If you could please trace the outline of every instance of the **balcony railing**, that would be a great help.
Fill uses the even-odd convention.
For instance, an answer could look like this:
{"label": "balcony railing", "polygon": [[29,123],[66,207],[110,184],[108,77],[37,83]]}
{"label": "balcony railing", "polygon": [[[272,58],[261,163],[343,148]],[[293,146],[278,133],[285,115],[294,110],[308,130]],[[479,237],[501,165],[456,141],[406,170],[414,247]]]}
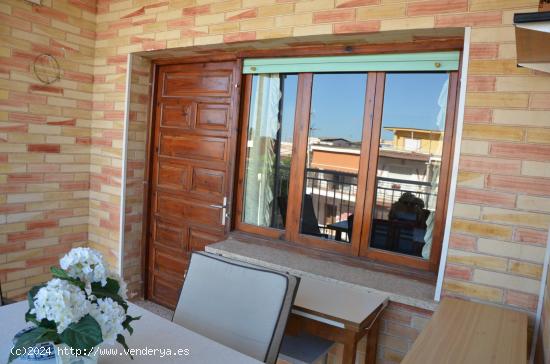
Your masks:
{"label": "balcony railing", "polygon": [[[328,226],[343,221],[354,213],[357,191],[357,174],[310,168],[306,169],[305,194],[310,195],[312,200],[314,213],[321,231],[330,238],[335,238],[338,232]],[[383,177],[377,177],[376,203],[373,212],[375,219],[387,219],[391,207],[404,193],[408,192],[421,199],[427,209],[435,200],[435,195],[432,191],[432,185],[427,182],[416,181]],[[276,185],[277,196],[288,196],[290,170],[287,166],[281,166],[277,174]],[[282,228],[281,214],[275,213],[281,209],[277,199],[272,206],[276,226],[279,222]],[[344,241],[348,239],[347,234],[343,233],[341,237]]]}

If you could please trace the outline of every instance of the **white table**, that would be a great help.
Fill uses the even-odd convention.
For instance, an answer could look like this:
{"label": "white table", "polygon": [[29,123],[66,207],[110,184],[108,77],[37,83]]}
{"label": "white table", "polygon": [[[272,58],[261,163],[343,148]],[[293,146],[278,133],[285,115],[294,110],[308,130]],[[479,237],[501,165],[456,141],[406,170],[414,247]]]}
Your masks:
{"label": "white table", "polygon": [[[179,349],[189,349],[189,356],[166,356],[162,358],[158,356],[135,356],[133,362],[127,355],[113,356],[101,356],[98,363],[117,363],[126,362],[135,364],[144,363],[191,363],[196,364],[200,363],[223,364],[229,363],[250,364],[257,364],[261,362],[209,339],[130,303],[128,312],[132,316],[141,316],[140,320],[131,323],[135,333],[131,336],[126,333],[126,340],[129,348],[140,349],[148,348],[169,349],[174,353]],[[12,345],[12,339],[15,333],[29,325],[24,320],[24,315],[28,307],[28,302],[24,301],[0,307],[0,362],[6,362]],[[119,352],[123,352],[123,347],[118,344],[112,348],[117,348]],[[55,363],[55,360],[36,362],[43,364]],[[33,362],[19,361],[28,364]]]}
{"label": "white table", "polygon": [[302,277],[299,286],[292,312],[296,314],[304,316],[342,328],[347,327],[362,327],[366,319],[378,309],[387,307],[388,302],[388,297],[380,294],[368,292],[366,289],[359,287],[352,287],[348,285],[340,283],[308,277]]}

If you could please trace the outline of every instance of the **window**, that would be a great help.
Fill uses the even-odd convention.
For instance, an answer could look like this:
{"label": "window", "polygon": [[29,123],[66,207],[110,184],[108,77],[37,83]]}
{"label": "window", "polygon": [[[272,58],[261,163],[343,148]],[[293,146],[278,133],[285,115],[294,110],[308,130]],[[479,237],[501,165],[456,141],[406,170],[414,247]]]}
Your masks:
{"label": "window", "polygon": [[[300,233],[337,241],[350,243],[348,221],[354,214],[357,189],[357,177],[362,139],[362,135],[367,77],[367,73],[353,73],[329,74],[319,73],[313,75],[313,80],[308,138],[307,137],[305,176],[302,198]],[[330,215],[324,213],[328,206],[334,206],[334,213]]]}
{"label": "window", "polygon": [[294,123],[294,113],[296,101],[297,83],[297,75],[262,74],[253,76],[246,147],[246,166],[244,180],[245,187],[244,192],[243,222],[254,225],[281,229],[285,227],[285,219],[288,194]]}
{"label": "window", "polygon": [[372,208],[370,246],[374,248],[429,259],[433,238],[445,123],[447,107],[449,75],[445,73],[387,73],[385,79],[382,121],[378,157],[376,183]]}
{"label": "window", "polygon": [[439,259],[443,229],[453,131],[457,85],[458,51],[425,54],[370,56],[318,57],[299,59],[263,59],[245,67],[245,86],[240,171],[235,222],[238,229],[348,254],[401,264],[427,270],[436,270]]}

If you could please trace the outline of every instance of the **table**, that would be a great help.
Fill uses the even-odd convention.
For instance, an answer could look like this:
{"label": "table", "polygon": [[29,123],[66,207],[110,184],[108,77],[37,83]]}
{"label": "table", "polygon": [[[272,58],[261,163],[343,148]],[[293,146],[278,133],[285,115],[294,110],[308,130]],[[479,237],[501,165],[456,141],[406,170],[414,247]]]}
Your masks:
{"label": "table", "polygon": [[[258,364],[262,362],[220,344],[185,328],[156,315],[131,303],[129,303],[129,314],[133,316],[141,316],[140,320],[132,322],[134,332],[133,336],[125,335],[129,347],[137,349],[151,348],[176,350],[188,348],[190,352],[188,356],[173,356],[161,358],[159,355],[151,356],[134,355],[133,361],[127,355],[115,356],[103,356],[99,357],[99,363],[117,363],[126,362],[135,364],[156,362],[165,363],[206,363],[223,364],[227,363],[250,364]],[[24,320],[24,315],[28,307],[28,302],[24,301],[0,307],[0,362],[7,362],[14,334],[23,328],[28,326]],[[45,364],[55,363],[55,359],[45,361],[39,362]],[[122,346],[118,345],[112,346],[122,353]],[[29,363],[27,360],[21,363]],[[112,347],[105,345],[106,348]]]}
{"label": "table", "polygon": [[340,283],[302,276],[290,318],[287,327],[287,333],[295,335],[302,330],[310,334],[343,344],[344,348],[343,355],[343,364],[355,364],[357,344],[366,334],[367,337],[367,347],[365,359],[365,363],[372,364],[376,363],[376,352],[380,321],[379,316],[388,303],[388,298],[380,294],[370,293],[365,289]]}
{"label": "table", "polygon": [[336,223],[328,224],[327,227],[328,228],[332,230],[335,230],[335,240],[340,241],[342,241],[341,236],[343,231],[347,233],[349,228],[347,220],[343,220]]}
{"label": "table", "polygon": [[508,364],[527,363],[527,327],[528,319],[525,313],[483,304],[448,298],[444,298],[427,326],[416,340],[402,362],[404,364],[444,363],[449,364],[475,363],[494,364]]}

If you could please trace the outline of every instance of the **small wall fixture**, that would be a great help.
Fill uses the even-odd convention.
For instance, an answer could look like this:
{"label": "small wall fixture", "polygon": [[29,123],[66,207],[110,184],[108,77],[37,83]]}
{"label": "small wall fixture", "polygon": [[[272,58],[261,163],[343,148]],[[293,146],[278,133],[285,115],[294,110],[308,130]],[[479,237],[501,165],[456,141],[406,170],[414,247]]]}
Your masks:
{"label": "small wall fixture", "polygon": [[518,66],[537,70],[550,73],[550,10],[545,12],[523,13],[519,13],[514,15],[517,55],[517,60]]}
{"label": "small wall fixture", "polygon": [[38,80],[45,84],[50,84],[60,80],[61,73],[60,66],[56,58],[49,54],[41,54],[35,58],[33,65],[33,71]]}

